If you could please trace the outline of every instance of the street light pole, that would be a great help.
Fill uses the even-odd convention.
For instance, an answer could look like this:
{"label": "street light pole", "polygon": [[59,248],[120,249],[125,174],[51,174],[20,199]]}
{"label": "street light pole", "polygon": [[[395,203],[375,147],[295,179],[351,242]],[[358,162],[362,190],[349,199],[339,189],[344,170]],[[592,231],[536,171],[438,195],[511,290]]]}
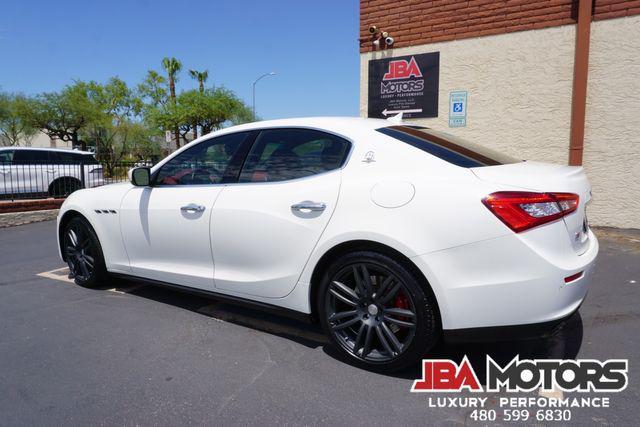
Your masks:
{"label": "street light pole", "polygon": [[259,77],[253,82],[252,89],[252,109],[253,121],[257,120],[256,119],[255,97],[255,88],[258,81],[265,77],[270,76],[276,75],[276,73],[274,72],[270,72],[264,74]]}

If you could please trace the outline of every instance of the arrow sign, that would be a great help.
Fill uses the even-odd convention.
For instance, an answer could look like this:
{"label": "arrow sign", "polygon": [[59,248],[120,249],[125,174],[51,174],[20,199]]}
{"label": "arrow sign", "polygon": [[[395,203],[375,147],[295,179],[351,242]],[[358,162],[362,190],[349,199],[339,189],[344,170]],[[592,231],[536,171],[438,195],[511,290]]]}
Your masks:
{"label": "arrow sign", "polygon": [[388,110],[385,108],[382,112],[382,114],[386,116],[391,115],[395,115],[401,113],[405,114],[406,113],[418,113],[422,112],[422,109],[417,109],[397,110]]}

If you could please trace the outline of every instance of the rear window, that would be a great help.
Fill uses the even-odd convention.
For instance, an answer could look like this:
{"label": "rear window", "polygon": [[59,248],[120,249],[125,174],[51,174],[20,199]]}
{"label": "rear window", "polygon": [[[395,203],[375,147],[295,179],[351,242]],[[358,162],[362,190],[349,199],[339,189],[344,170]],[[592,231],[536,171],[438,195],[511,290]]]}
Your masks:
{"label": "rear window", "polygon": [[376,129],[381,133],[408,144],[450,163],[462,167],[469,168],[517,163],[522,161],[482,146],[467,141],[449,134],[418,126],[392,126]]}

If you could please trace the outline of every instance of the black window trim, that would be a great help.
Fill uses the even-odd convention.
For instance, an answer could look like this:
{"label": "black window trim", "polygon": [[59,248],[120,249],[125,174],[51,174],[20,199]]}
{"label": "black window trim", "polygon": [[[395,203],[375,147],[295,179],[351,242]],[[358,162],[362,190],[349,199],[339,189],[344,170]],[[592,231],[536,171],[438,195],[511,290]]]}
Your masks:
{"label": "black window trim", "polygon": [[[18,147],[8,150],[1,150],[4,151],[13,151],[13,154],[11,164],[16,166],[21,165],[79,165],[83,166],[92,165],[101,165],[99,161],[96,159],[94,154],[85,152],[79,152],[75,150],[67,150],[40,148],[28,148],[26,149]],[[16,153],[46,153],[47,160],[24,161],[20,159],[16,160]],[[61,156],[68,156],[69,160],[63,160]],[[61,157],[56,158],[56,154]]]}
{"label": "black window trim", "polygon": [[[198,143],[197,145],[204,143],[213,139],[238,133],[252,133],[242,145],[231,161],[230,166],[236,162],[240,163],[237,173],[235,177],[227,177],[226,172],[223,182],[215,184],[164,185],[157,185],[156,180],[158,174],[164,165],[173,159],[173,155],[163,162],[157,165],[157,169],[151,174],[150,187],[192,187],[211,186],[234,185],[255,185],[274,184],[283,183],[307,179],[341,170],[345,168],[349,161],[353,152],[354,145],[352,139],[344,135],[326,129],[307,126],[294,126],[286,126],[266,127],[235,131],[213,136]],[[252,148],[261,133],[268,130],[282,130],[284,129],[301,129],[312,130],[326,133],[342,139],[348,143],[348,150],[339,168],[303,177],[279,181],[257,182],[239,182],[239,178],[245,163]]]}

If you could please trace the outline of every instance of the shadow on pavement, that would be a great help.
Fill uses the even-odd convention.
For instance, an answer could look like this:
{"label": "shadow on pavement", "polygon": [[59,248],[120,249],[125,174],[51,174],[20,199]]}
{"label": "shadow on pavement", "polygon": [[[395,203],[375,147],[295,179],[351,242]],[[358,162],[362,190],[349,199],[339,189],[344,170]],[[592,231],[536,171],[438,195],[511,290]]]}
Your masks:
{"label": "shadow on pavement", "polygon": [[[329,345],[319,325],[306,323],[248,308],[222,303],[213,299],[149,285],[140,285],[134,282],[119,279],[114,285],[117,292],[121,292],[181,308],[220,320],[285,338],[310,348],[322,347],[327,355],[350,364],[349,360],[344,358]],[[583,336],[583,325],[580,313],[576,312],[551,336],[543,339],[475,344],[449,344],[441,342],[425,356],[429,358],[451,359],[459,362],[466,354],[481,382],[484,381],[486,357],[488,355],[502,366],[509,362],[517,355],[521,359],[574,359],[580,350]],[[418,364],[402,371],[387,375],[399,378],[413,379],[422,378],[421,366]]]}

